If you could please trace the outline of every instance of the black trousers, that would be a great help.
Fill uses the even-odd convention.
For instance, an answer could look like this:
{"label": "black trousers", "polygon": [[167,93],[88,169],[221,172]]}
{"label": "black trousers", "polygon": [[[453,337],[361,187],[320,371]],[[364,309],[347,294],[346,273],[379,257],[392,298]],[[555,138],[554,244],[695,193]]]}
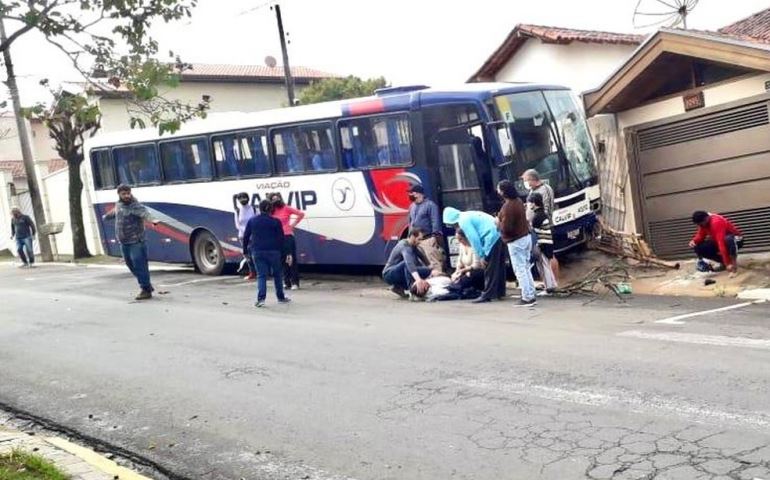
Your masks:
{"label": "black trousers", "polygon": [[[284,238],[281,262],[283,266],[284,280],[284,285],[288,288],[294,285],[299,286],[300,283],[299,274],[297,252],[295,237],[292,235],[285,235]],[[292,264],[288,266],[287,261],[287,255],[292,255]]]}
{"label": "black trousers", "polygon": [[[710,237],[694,247],[694,251],[697,257],[711,260],[720,264],[724,263],[717,245]],[[738,253],[738,249],[743,247],[743,240],[736,241],[735,237],[732,235],[725,235],[725,241],[730,257],[736,258]]]}
{"label": "black trousers", "polygon": [[484,271],[484,289],[480,298],[492,300],[504,297],[506,293],[506,276],[505,261],[507,250],[505,243],[500,238],[493,247],[487,259],[487,265]]}

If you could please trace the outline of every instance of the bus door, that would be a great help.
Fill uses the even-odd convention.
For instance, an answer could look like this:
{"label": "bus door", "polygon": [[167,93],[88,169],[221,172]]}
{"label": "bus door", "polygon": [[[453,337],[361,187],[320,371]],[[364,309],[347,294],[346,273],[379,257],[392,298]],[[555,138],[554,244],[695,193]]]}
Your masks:
{"label": "bus door", "polygon": [[484,146],[481,125],[461,126],[440,131],[434,136],[433,140],[439,184],[440,200],[443,207],[450,206],[463,211],[469,210],[488,211],[490,206],[489,192],[493,191],[490,165]]}
{"label": "bus door", "polygon": [[[441,207],[451,206],[462,211],[473,210],[489,212],[494,211],[499,207],[492,182],[491,166],[485,145],[482,126],[478,124],[460,126],[443,130],[435,135],[432,142],[436,161],[439,180],[437,188]],[[446,232],[448,253],[451,266],[454,267],[459,249],[454,236],[454,232]]]}

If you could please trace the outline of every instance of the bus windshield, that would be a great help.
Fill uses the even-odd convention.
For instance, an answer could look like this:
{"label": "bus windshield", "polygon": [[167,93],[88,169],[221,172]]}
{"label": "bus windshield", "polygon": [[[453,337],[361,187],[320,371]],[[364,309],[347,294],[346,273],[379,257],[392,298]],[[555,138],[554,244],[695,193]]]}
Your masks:
{"label": "bus windshield", "polygon": [[545,182],[560,194],[567,194],[582,189],[595,181],[596,173],[592,146],[583,113],[570,92],[562,90],[528,92],[497,96],[494,101],[493,118],[499,121],[495,124],[503,155],[497,166],[510,168],[517,179],[526,169],[536,169]]}

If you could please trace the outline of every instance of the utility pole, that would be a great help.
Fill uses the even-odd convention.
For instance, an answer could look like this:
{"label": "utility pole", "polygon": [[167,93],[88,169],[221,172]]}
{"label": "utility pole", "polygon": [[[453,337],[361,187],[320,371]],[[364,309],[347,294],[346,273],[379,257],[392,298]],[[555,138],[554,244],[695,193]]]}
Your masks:
{"label": "utility pole", "polygon": [[289,103],[290,108],[291,107],[295,106],[294,84],[291,72],[287,48],[281,13],[280,5],[276,4],[274,7],[276,15],[281,48],[282,52],[284,73]]}
{"label": "utility pole", "polygon": [[[48,236],[40,232],[40,226],[46,223],[45,212],[40,194],[33,156],[25,120],[23,116],[18,87],[9,47],[2,51],[7,77],[6,81],[12,100],[15,119],[22,153],[22,157],[28,184],[35,219],[38,229],[38,243],[40,247],[41,256],[44,261],[52,261],[53,257]],[[7,39],[3,18],[0,18],[0,43],[5,43]]]}

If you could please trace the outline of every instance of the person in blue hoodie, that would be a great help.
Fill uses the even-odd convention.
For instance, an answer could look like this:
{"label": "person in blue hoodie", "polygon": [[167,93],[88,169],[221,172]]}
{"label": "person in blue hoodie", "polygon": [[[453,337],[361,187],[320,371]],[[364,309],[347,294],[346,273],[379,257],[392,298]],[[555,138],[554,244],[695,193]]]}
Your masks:
{"label": "person in blue hoodie", "polygon": [[506,290],[505,277],[505,258],[506,248],[500,236],[494,217],[485,213],[477,211],[461,212],[453,207],[446,207],[443,212],[443,222],[453,227],[462,229],[470,244],[480,257],[484,271],[484,289],[480,297],[473,301],[473,303],[481,303],[505,297]]}

